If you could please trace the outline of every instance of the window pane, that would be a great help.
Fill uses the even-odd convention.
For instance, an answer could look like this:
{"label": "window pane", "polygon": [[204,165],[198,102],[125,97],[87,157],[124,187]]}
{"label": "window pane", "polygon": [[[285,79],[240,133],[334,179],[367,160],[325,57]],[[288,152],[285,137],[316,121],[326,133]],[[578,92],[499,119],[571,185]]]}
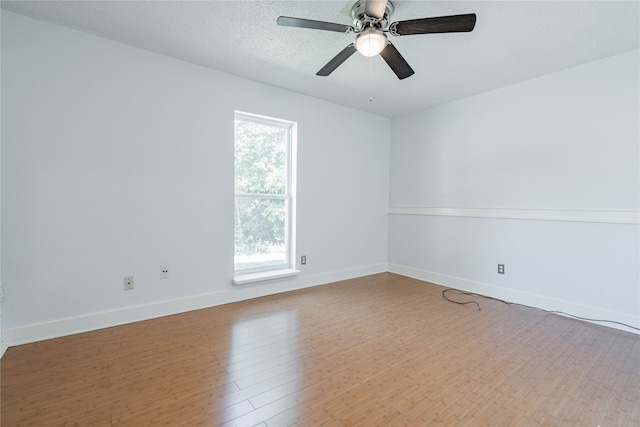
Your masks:
{"label": "window pane", "polygon": [[249,122],[240,120],[235,120],[235,193],[281,194],[285,194],[287,149],[288,137],[288,129]]}
{"label": "window pane", "polygon": [[282,199],[247,197],[235,197],[235,248],[234,261],[236,270],[249,269],[281,265],[287,263],[285,244],[285,229],[286,201]]}

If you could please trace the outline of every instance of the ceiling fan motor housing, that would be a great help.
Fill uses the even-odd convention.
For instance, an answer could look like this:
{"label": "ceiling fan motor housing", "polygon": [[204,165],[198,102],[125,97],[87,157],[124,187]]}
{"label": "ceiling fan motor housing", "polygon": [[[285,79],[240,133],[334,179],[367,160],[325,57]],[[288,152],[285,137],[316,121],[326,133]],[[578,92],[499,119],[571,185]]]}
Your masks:
{"label": "ceiling fan motor housing", "polygon": [[354,24],[355,32],[360,32],[368,27],[372,27],[378,29],[383,29],[386,27],[393,12],[393,5],[391,1],[387,2],[384,15],[381,19],[365,14],[366,0],[359,0],[352,6],[351,15]]}

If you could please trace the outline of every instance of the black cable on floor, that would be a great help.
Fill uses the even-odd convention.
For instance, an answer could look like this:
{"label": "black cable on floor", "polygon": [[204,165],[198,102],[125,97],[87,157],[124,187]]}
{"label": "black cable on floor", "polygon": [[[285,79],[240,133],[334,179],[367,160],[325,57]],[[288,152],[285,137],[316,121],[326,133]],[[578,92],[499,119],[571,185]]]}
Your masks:
{"label": "black cable on floor", "polygon": [[452,300],[447,296],[447,292],[456,292],[463,295],[472,296],[498,301],[503,303],[509,306],[514,305],[539,310],[547,313],[563,315],[582,320],[596,322],[612,323],[624,326],[636,330],[640,331],[640,328],[629,325],[618,321],[598,319],[586,318],[560,311],[554,311],[546,310],[541,308],[518,303],[509,302],[504,300],[475,293],[458,290],[458,289],[449,288],[442,291],[442,296],[446,301],[462,305],[469,304],[475,304],[480,311],[481,309],[480,305],[477,301],[473,300],[463,302]]}
{"label": "black cable on floor", "polygon": [[447,289],[442,292],[443,297],[446,301],[462,305],[470,304],[474,304],[477,306],[478,310],[481,310],[479,303],[473,300],[464,302],[456,301],[451,299],[446,296],[446,292],[449,291],[458,291],[454,289]]}

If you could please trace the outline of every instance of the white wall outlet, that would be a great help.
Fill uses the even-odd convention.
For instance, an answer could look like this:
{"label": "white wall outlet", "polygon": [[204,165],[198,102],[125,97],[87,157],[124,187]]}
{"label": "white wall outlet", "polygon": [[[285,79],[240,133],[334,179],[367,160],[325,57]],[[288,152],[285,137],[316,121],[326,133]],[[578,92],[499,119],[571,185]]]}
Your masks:
{"label": "white wall outlet", "polygon": [[161,279],[168,279],[169,277],[169,271],[168,267],[161,267],[160,278]]}
{"label": "white wall outlet", "polygon": [[3,287],[0,287],[0,302],[3,302],[4,300],[4,294]]}
{"label": "white wall outlet", "polygon": [[134,277],[132,276],[126,276],[124,279],[124,290],[126,291],[133,290],[134,288]]}

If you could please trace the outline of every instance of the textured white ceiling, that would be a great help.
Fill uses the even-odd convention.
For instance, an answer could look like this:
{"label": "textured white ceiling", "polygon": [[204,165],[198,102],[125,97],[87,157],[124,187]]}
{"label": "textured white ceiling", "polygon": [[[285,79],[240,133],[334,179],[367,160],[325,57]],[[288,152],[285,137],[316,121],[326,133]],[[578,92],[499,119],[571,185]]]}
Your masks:
{"label": "textured white ceiling", "polygon": [[349,13],[354,0],[324,1],[236,1],[2,1],[2,8],[43,20],[70,27],[197,64],[384,116],[393,117],[494,89],[637,48],[640,44],[640,2],[633,1],[394,1],[395,9],[391,21],[455,14],[477,13],[477,25],[472,33],[418,35],[390,38],[415,71],[415,75],[400,82],[380,57],[367,58],[356,53],[327,78],[314,75],[327,62],[354,39],[354,35],[277,26],[276,19],[281,15],[351,24]]}

